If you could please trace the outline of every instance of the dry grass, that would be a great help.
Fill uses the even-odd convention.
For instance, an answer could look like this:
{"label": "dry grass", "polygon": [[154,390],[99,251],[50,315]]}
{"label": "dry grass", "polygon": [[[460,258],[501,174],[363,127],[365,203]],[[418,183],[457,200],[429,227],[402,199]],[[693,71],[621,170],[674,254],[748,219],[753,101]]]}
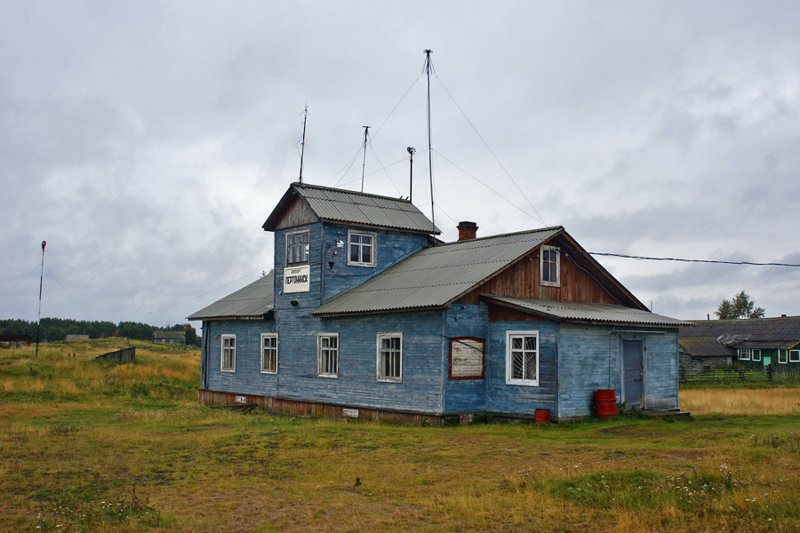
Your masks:
{"label": "dry grass", "polygon": [[[683,531],[800,531],[800,439],[795,416],[713,416],[691,422],[628,418],[602,423],[592,421],[552,426],[483,424],[446,428],[425,428],[296,418],[204,408],[195,403],[199,360],[197,352],[171,353],[142,346],[136,365],[115,365],[94,361],[91,356],[103,350],[88,343],[84,351],[53,346],[35,362],[26,352],[0,351],[0,451],[0,531],[27,530],[107,531],[165,529],[180,531],[388,530]],[[773,394],[781,389],[739,391],[730,389],[709,392],[735,396],[743,392]],[[684,401],[706,390],[682,391]]]}
{"label": "dry grass", "polygon": [[757,416],[772,415],[800,415],[800,388],[776,388],[710,389],[692,388],[680,392],[682,410],[687,410],[694,415],[711,415],[715,414],[734,415],[753,415]]}

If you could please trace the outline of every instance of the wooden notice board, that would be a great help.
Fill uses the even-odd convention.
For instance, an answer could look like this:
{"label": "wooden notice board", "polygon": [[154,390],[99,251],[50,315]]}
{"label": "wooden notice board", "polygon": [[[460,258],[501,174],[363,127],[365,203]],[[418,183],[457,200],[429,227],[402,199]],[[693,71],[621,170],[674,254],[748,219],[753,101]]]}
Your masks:
{"label": "wooden notice board", "polygon": [[450,340],[450,379],[483,379],[484,375],[485,347],[485,339],[473,337],[452,337]]}

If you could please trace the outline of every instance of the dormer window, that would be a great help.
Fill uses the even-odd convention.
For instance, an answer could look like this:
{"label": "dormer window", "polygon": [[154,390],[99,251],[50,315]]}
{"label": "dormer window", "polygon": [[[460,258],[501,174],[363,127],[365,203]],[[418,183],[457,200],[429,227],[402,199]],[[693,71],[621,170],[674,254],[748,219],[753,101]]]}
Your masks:
{"label": "dormer window", "polygon": [[308,263],[309,251],[309,234],[308,230],[303,232],[287,234],[286,249],[286,261],[287,265],[291,265],[304,264]]}
{"label": "dormer window", "polygon": [[542,246],[540,256],[541,285],[557,287],[560,286],[560,252],[559,248],[552,246]]}
{"label": "dormer window", "polygon": [[363,266],[375,266],[375,246],[376,238],[375,234],[355,231],[349,231],[348,235],[349,243],[348,247],[349,251],[348,260],[348,265]]}

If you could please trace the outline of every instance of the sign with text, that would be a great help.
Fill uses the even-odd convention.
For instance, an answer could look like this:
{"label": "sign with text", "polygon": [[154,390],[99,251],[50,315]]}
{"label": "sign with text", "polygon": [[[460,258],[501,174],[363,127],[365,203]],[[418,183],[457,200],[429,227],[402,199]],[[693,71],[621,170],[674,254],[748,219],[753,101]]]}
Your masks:
{"label": "sign with text", "polygon": [[482,379],[484,376],[484,367],[485,339],[470,337],[454,337],[450,339],[450,379]]}
{"label": "sign with text", "polygon": [[308,292],[310,289],[310,269],[309,265],[303,265],[301,266],[284,268],[283,289],[284,293]]}

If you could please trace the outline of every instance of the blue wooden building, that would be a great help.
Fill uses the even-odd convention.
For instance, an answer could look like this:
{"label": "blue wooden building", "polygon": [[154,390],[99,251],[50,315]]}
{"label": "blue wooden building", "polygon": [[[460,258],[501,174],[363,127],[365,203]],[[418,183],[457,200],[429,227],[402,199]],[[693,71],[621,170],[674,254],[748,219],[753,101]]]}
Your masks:
{"label": "blue wooden building", "polygon": [[475,222],[461,222],[457,242],[444,243],[435,238],[440,232],[410,201],[294,182],[262,226],[274,234],[274,269],[270,274],[188,317],[203,322],[200,401],[209,405],[256,404],[267,411],[432,422],[484,413],[515,417],[531,417],[536,409],[549,409],[556,420],[590,415],[594,390],[615,389],[620,402],[645,410],[678,410],[678,320],[654,314],[612,276],[560,226],[479,238]]}

